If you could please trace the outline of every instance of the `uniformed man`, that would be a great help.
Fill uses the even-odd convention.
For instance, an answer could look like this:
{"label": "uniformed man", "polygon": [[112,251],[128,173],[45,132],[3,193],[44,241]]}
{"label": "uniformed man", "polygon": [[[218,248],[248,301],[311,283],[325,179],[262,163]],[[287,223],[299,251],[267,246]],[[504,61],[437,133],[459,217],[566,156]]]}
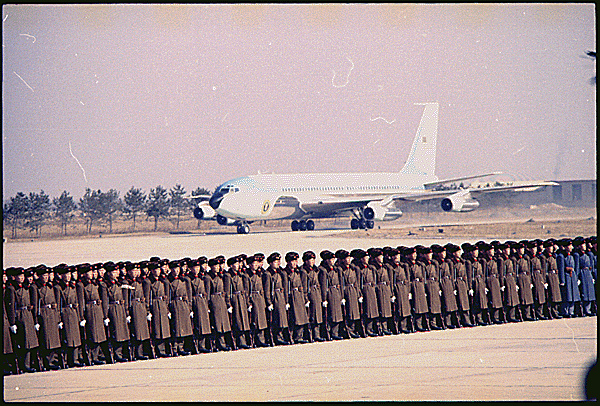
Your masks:
{"label": "uniformed man", "polygon": [[458,309],[456,299],[453,273],[451,269],[451,263],[446,260],[447,253],[446,248],[437,244],[431,246],[434,256],[432,261],[436,268],[440,279],[440,288],[442,292],[442,305],[444,321],[444,325],[451,329],[458,327],[459,323],[456,313]]}
{"label": "uniformed man", "polygon": [[306,274],[303,274],[298,266],[299,254],[293,251],[286,253],[285,257],[286,265],[285,270],[287,282],[287,289],[289,308],[289,324],[292,331],[292,342],[303,344],[308,342],[308,336],[304,336],[308,321],[308,316],[307,309],[310,305],[306,291],[308,282],[306,278]]}
{"label": "uniformed man", "polygon": [[274,345],[288,345],[292,342],[289,333],[289,328],[287,311],[291,307],[287,301],[288,294],[287,291],[287,276],[280,266],[281,260],[281,255],[274,251],[267,259],[269,266],[265,273],[267,277],[264,281],[263,279],[267,308],[271,313],[271,326],[273,337]]}
{"label": "uniformed man", "polygon": [[477,242],[479,243],[471,246],[469,252],[466,252],[466,259],[467,275],[471,277],[470,289],[473,291],[472,296],[472,312],[473,320],[476,325],[485,326],[489,323],[488,305],[486,281],[484,270],[479,260],[479,250],[483,243],[484,242]]}
{"label": "uniformed man", "polygon": [[[457,312],[460,324],[463,327],[473,327],[471,320],[469,296],[473,293],[469,286],[469,280],[464,259],[462,258],[463,254],[463,248],[460,246],[452,244],[447,249],[450,254],[451,269],[454,277],[458,311]],[[471,244],[466,243],[462,245],[467,249]]]}
{"label": "uniformed man", "polygon": [[189,279],[181,275],[181,261],[171,261],[169,264],[170,272],[169,279],[170,303],[169,308],[171,315],[171,334],[173,345],[173,352],[175,356],[184,355],[190,355],[190,350],[193,345],[192,338],[192,324],[191,320],[193,316],[191,305],[191,288]]}
{"label": "uniformed man", "polygon": [[156,357],[169,357],[171,352],[166,350],[166,341],[171,337],[169,316],[171,315],[168,308],[170,295],[169,288],[169,283],[163,278],[161,266],[159,262],[149,262],[148,267],[150,274],[148,278],[143,281],[143,289],[146,296],[146,300],[150,307],[150,311],[146,316],[148,321],[151,322],[151,338]]}
{"label": "uniformed man", "polygon": [[583,237],[578,237],[573,240],[574,250],[574,256],[575,260],[578,264],[578,278],[581,283],[578,283],[581,294],[581,298],[582,316],[588,317],[593,315],[592,308],[592,303],[596,301],[595,288],[595,279],[593,262],[588,254],[587,243]]}
{"label": "uniformed man", "polygon": [[[4,376],[21,373],[17,366],[17,362],[12,341],[13,343],[13,335],[11,334],[11,330],[6,308],[6,302],[3,297],[3,321],[4,319],[3,328],[4,332],[3,336],[4,372]],[[3,292],[7,292],[8,273],[13,273],[14,267],[3,269]]]}
{"label": "uniformed man", "polygon": [[94,280],[94,268],[89,264],[85,263],[79,265],[77,269],[80,276],[78,291],[81,292],[80,301],[80,305],[84,310],[84,320],[79,324],[85,328],[86,344],[89,349],[90,362],[95,365],[103,365],[106,361],[100,359],[100,349],[102,348],[104,354],[104,358],[110,360],[111,356],[107,343],[107,339],[104,321],[105,319],[100,295],[100,291],[97,280]]}
{"label": "uniformed man", "polygon": [[128,312],[131,319],[130,323],[132,351],[132,358],[136,360],[146,360],[149,358],[148,353],[145,348],[149,349],[150,332],[147,317],[149,309],[142,283],[144,279],[141,276],[141,271],[140,264],[130,263],[125,265],[126,275],[122,285],[123,291],[128,307]]}
{"label": "uniformed man", "polygon": [[381,335],[391,335],[394,328],[392,309],[392,289],[387,268],[384,265],[384,257],[383,250],[378,248],[374,248],[369,252],[370,264],[369,265],[373,272],[375,279],[375,284],[379,314],[378,324]]}
{"label": "uniformed man", "polygon": [[560,306],[562,299],[560,288],[560,281],[558,275],[558,270],[556,258],[554,251],[554,239],[551,239],[544,241],[543,246],[544,250],[542,258],[544,263],[542,263],[546,276],[546,283],[548,286],[548,296],[547,304],[549,318],[554,319],[562,318],[560,315]]}
{"label": "uniformed man", "polygon": [[[33,303],[37,324],[39,324],[39,335],[41,351],[40,351],[45,369],[56,370],[60,368],[62,358],[60,332],[58,331],[65,326],[60,319],[60,315],[54,289],[49,280],[49,269],[45,265],[41,265],[36,268],[38,278],[32,287],[38,300]],[[62,365],[65,364],[63,359]]]}
{"label": "uniformed man", "polygon": [[432,249],[429,247],[420,247],[417,252],[418,256],[418,260],[421,264],[425,275],[426,280],[425,284],[428,302],[429,312],[428,316],[429,320],[430,329],[435,330],[440,330],[445,329],[445,326],[442,317],[441,297],[442,293],[439,281],[439,270],[432,261],[433,255]]}
{"label": "uniformed man", "polygon": [[533,321],[534,319],[531,310],[533,302],[533,285],[531,279],[531,275],[529,259],[525,255],[525,241],[520,241],[514,245],[516,249],[513,258],[517,275],[517,279],[519,290],[521,315],[524,321]]}
{"label": "uniformed man", "polygon": [[319,272],[318,268],[315,264],[316,260],[316,254],[312,251],[305,251],[302,257],[303,263],[302,268],[306,275],[307,281],[307,292],[309,304],[308,312],[309,322],[309,327],[314,341],[321,342],[325,340],[321,337],[324,335],[324,322],[322,302],[323,302],[320,283],[319,280]]}
{"label": "uniformed man", "polygon": [[132,319],[128,313],[127,306],[119,278],[120,274],[120,270],[117,265],[111,262],[107,262],[102,266],[105,270],[104,284],[100,284],[100,295],[102,302],[104,317],[104,323],[107,328],[107,333],[108,337],[111,342],[115,361],[120,362],[127,362],[123,352],[129,350],[129,344],[130,334],[128,325]]}
{"label": "uniformed man", "polygon": [[429,311],[427,297],[425,281],[426,275],[421,262],[417,262],[417,256],[418,256],[416,247],[407,247],[404,251],[406,266],[410,276],[411,282],[411,290],[413,301],[413,310],[414,330],[421,332],[430,330],[427,319],[427,315]]}
{"label": "uniformed man", "polygon": [[410,279],[409,273],[407,271],[406,264],[402,261],[400,249],[405,249],[402,247],[390,250],[389,254],[390,260],[388,263],[388,271],[392,275],[391,280],[393,291],[393,306],[395,317],[395,322],[398,332],[406,334],[410,333],[414,328],[412,320],[412,312],[411,301],[412,297]]}
{"label": "uniformed man", "polygon": [[496,324],[502,324],[504,317],[502,313],[503,307],[500,282],[501,282],[501,277],[499,273],[497,261],[495,254],[495,250],[493,245],[484,243],[481,247],[483,251],[483,254],[480,261],[482,266],[485,277],[486,289],[488,300],[488,309],[490,322]]}
{"label": "uniformed man", "polygon": [[361,249],[357,249],[350,252],[353,257],[352,266],[356,273],[361,291],[361,296],[358,301],[362,304],[362,311],[363,323],[366,335],[372,337],[378,336],[380,332],[379,319],[379,306],[377,298],[376,283],[376,279],[374,271],[369,265],[370,258],[369,253]]}
{"label": "uniformed man", "polygon": [[240,262],[239,257],[235,256],[227,259],[228,271],[223,277],[226,303],[228,308],[232,308],[231,319],[231,325],[233,337],[236,344],[237,348],[249,349],[251,341],[250,322],[248,309],[250,304],[248,290],[240,273]]}
{"label": "uniformed man", "polygon": [[503,298],[504,312],[507,322],[519,322],[519,317],[516,315],[518,310],[520,316],[519,300],[517,280],[517,275],[514,262],[511,256],[511,244],[515,242],[508,242],[499,245],[498,247],[500,252],[497,258],[498,267],[501,277],[501,292],[503,292]]}
{"label": "uniformed man", "polygon": [[[230,351],[234,344],[231,334],[231,328],[229,314],[233,312],[233,307],[227,307],[225,299],[225,294],[222,270],[220,263],[220,259],[216,258],[212,258],[207,262],[210,268],[207,289],[207,293],[210,299],[211,321],[213,325],[215,349],[219,351]],[[230,342],[228,346],[226,343],[226,335]]]}
{"label": "uniformed man", "polygon": [[334,254],[328,250],[320,251],[321,262],[319,266],[319,280],[321,287],[321,292],[323,300],[322,305],[325,309],[326,315],[326,328],[328,339],[341,340],[341,326],[344,320],[342,305],[343,293],[341,289],[339,274],[334,268]]}
{"label": "uniformed man", "polygon": [[538,249],[538,244],[535,240],[526,242],[527,252],[530,264],[530,270],[533,284],[534,310],[534,319],[547,320],[543,313],[543,309],[546,302],[546,278],[545,271],[542,266],[541,253]]}
{"label": "uniformed man", "polygon": [[257,253],[252,256],[248,257],[247,261],[249,265],[248,271],[249,301],[249,309],[251,320],[251,327],[253,331],[253,339],[256,347],[265,347],[269,346],[266,340],[265,333],[269,328],[267,317],[266,303],[262,277],[263,270],[261,264],[265,256],[261,253]]}
{"label": "uniformed man", "polygon": [[348,251],[341,249],[335,252],[336,262],[335,267],[339,273],[343,294],[343,305],[345,312],[345,327],[350,338],[359,338],[360,334],[364,334],[361,324],[361,315],[359,298],[362,297],[357,277],[355,268],[351,267],[351,262],[352,258]]}
{"label": "uniformed man", "polygon": [[209,282],[207,281],[208,261],[207,257],[201,256],[196,260],[191,262],[190,267],[190,271],[187,276],[190,281],[191,292],[192,298],[193,328],[195,344],[194,348],[199,353],[208,353],[212,347],[210,339],[212,333],[210,320],[209,305],[206,287]]}
{"label": "uniformed man", "polygon": [[[80,324],[83,320],[83,310],[79,303],[79,299],[83,293],[81,285],[77,285],[76,280],[72,280],[72,272],[66,264],[61,264],[54,267],[56,284],[55,282],[54,287],[55,295],[58,299],[60,319],[63,325],[62,330],[62,342],[66,350],[66,363],[68,367],[80,367],[84,366],[84,361],[80,328]],[[78,293],[78,286],[80,291]]]}

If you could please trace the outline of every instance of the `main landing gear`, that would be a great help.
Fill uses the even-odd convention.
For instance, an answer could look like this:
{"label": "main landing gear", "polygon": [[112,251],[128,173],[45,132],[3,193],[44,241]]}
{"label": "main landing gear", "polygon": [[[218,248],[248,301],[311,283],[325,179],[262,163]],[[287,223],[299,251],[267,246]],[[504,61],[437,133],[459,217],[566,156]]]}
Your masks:
{"label": "main landing gear", "polygon": [[248,224],[244,223],[237,226],[237,233],[240,234],[248,234],[250,230],[250,228]]}
{"label": "main landing gear", "polygon": [[314,221],[312,220],[303,220],[297,221],[299,220],[293,220],[291,223],[291,227],[292,231],[310,231],[314,230],[315,226]]}
{"label": "main landing gear", "polygon": [[[365,217],[365,209],[363,208],[353,210],[353,213],[356,218],[353,218],[350,223],[351,229],[355,230],[356,229],[374,229],[374,220],[365,218],[366,217],[370,217],[371,212],[367,212]],[[371,207],[366,209],[372,211]]]}

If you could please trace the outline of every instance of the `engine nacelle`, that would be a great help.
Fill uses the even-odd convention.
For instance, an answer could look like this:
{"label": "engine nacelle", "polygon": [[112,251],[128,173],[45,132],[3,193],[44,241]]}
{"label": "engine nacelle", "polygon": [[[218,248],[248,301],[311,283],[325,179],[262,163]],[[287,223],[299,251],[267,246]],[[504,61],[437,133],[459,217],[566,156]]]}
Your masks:
{"label": "engine nacelle", "polygon": [[221,215],[217,215],[216,218],[217,223],[220,225],[234,225],[236,224],[236,220],[230,219],[225,217]]}
{"label": "engine nacelle", "polygon": [[216,213],[214,209],[212,209],[208,203],[209,202],[204,202],[197,205],[199,206],[195,208],[193,212],[194,217],[199,220],[203,220],[214,219],[216,215]]}
{"label": "engine nacelle", "polygon": [[467,191],[463,192],[459,192],[450,196],[447,198],[442,199],[441,204],[442,209],[447,212],[449,211],[458,212],[467,212],[472,211],[479,207],[479,202],[471,197],[470,193]]}
{"label": "engine nacelle", "polygon": [[379,202],[370,202],[364,210],[363,212],[365,219],[369,220],[386,221],[391,221],[396,219],[402,216],[402,211],[394,208],[383,207]]}

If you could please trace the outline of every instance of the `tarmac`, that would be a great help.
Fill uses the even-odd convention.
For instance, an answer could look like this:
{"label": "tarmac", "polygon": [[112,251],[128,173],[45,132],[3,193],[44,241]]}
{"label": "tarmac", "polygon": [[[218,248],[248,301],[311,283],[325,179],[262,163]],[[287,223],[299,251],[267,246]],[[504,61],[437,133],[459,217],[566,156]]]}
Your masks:
{"label": "tarmac", "polygon": [[4,401],[11,402],[165,401],[363,401],[380,400],[403,401],[478,401],[485,400],[532,401],[585,400],[584,381],[588,368],[597,358],[597,317],[587,317],[497,325],[358,339],[204,354],[9,376],[4,378]]}

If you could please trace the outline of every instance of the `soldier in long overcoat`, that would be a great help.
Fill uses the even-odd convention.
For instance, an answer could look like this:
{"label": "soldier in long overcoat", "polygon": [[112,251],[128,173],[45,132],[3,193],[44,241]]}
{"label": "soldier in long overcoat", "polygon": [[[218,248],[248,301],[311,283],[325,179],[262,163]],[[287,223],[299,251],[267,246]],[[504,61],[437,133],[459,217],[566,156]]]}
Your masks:
{"label": "soldier in long overcoat", "polygon": [[534,320],[531,309],[533,302],[533,284],[531,278],[530,262],[528,257],[525,254],[525,241],[520,241],[514,245],[516,249],[513,255],[513,260],[517,274],[517,281],[519,289],[520,303],[521,312],[523,320],[530,321]]}
{"label": "soldier in long overcoat", "polygon": [[546,318],[543,313],[546,300],[546,279],[545,270],[542,265],[541,257],[541,253],[538,249],[538,245],[537,241],[528,241],[526,246],[527,248],[531,275],[533,287],[533,293],[534,301],[533,308],[534,318],[544,320],[548,319]]}
{"label": "soldier in long overcoat", "polygon": [[433,330],[438,330],[445,329],[442,317],[441,295],[442,293],[439,281],[439,276],[438,269],[432,261],[432,249],[429,247],[419,247],[417,251],[418,257],[418,262],[420,262],[424,272],[426,280],[425,284],[428,302],[429,312],[428,316],[430,328]]}
{"label": "soldier in long overcoat", "polygon": [[407,247],[404,252],[406,266],[410,276],[411,282],[411,291],[413,299],[413,317],[416,331],[429,331],[430,329],[427,320],[427,315],[429,311],[427,298],[425,281],[426,275],[422,264],[416,260],[418,255],[415,247]]}
{"label": "soldier in long overcoat", "polygon": [[267,318],[267,312],[266,307],[265,294],[262,277],[263,270],[261,264],[264,259],[264,255],[260,253],[256,254],[247,258],[249,266],[248,271],[248,279],[249,305],[251,325],[255,346],[260,347],[265,347],[269,346],[266,340],[265,334],[269,326]]}
{"label": "soldier in long overcoat", "polygon": [[105,274],[104,283],[100,285],[100,293],[105,320],[105,324],[108,328],[109,339],[111,340],[115,361],[120,362],[127,362],[123,352],[128,350],[130,336],[129,325],[131,318],[128,313],[127,305],[121,282],[119,279],[120,275],[120,268],[112,262],[104,263]]}
{"label": "soldier in long overcoat", "polygon": [[170,313],[168,308],[170,295],[169,289],[170,285],[167,280],[163,277],[161,267],[158,262],[153,261],[148,264],[150,274],[142,283],[144,292],[146,297],[146,301],[149,305],[149,312],[146,319],[150,321],[151,332],[150,332],[152,344],[155,349],[155,353],[157,357],[169,357],[171,352],[166,350],[166,341],[170,339],[171,335],[170,328]]}
{"label": "soldier in long overcoat", "polygon": [[555,241],[552,239],[543,242],[544,251],[542,258],[542,265],[545,271],[546,277],[546,282],[548,286],[548,296],[547,300],[548,308],[548,316],[553,319],[562,318],[560,315],[560,307],[562,300],[560,285],[560,281],[558,275],[558,269],[556,257],[554,253],[555,245]]}
{"label": "soldier in long overcoat", "polygon": [[316,255],[313,251],[307,251],[303,253],[302,260],[303,260],[302,271],[306,274],[307,286],[307,292],[309,304],[308,312],[309,326],[313,340],[319,342],[325,341],[322,337],[324,335],[325,331],[322,302],[323,302],[320,283],[319,280],[319,272],[318,267],[315,265]]}
{"label": "soldier in long overcoat", "polygon": [[436,267],[440,280],[440,288],[442,292],[442,311],[444,319],[444,325],[449,328],[453,329],[459,326],[459,322],[456,313],[458,309],[457,305],[454,285],[455,283],[450,263],[446,260],[447,254],[446,247],[435,244],[431,246],[434,256],[432,262]]}
{"label": "soldier in long overcoat", "polygon": [[126,274],[123,280],[122,289],[123,287],[123,294],[127,303],[128,313],[131,318],[130,327],[132,346],[133,350],[131,356],[137,360],[144,360],[149,359],[148,352],[143,350],[149,346],[150,333],[147,318],[149,308],[142,283],[144,279],[141,275],[140,264],[130,263],[125,265]]}
{"label": "soldier in long overcoat", "polygon": [[410,277],[405,264],[401,259],[401,253],[399,249],[392,249],[389,253],[390,260],[386,264],[388,268],[388,272],[391,276],[390,280],[393,288],[393,294],[392,298],[393,304],[393,309],[397,331],[406,334],[410,333],[414,327],[412,323],[412,310],[411,303],[412,295],[411,290]]}
{"label": "soldier in long overcoat", "polygon": [[265,297],[267,308],[271,313],[271,326],[274,344],[277,345],[287,345],[291,343],[291,338],[289,334],[288,311],[290,306],[287,300],[288,296],[287,287],[287,275],[280,266],[281,260],[281,255],[275,251],[266,259],[269,265],[267,269],[263,274],[263,286],[265,293]]}
{"label": "soldier in long overcoat", "polygon": [[224,282],[225,298],[227,307],[232,308],[231,321],[232,334],[237,348],[248,349],[250,348],[251,339],[249,314],[248,310],[249,304],[247,287],[240,273],[241,264],[238,256],[227,258],[228,272],[223,275]]}
{"label": "soldier in long overcoat", "polygon": [[451,269],[454,277],[457,302],[458,311],[457,312],[461,327],[473,327],[471,320],[469,296],[472,292],[469,286],[469,279],[467,274],[466,263],[462,257],[463,255],[462,247],[457,245],[452,244],[449,248]]}
{"label": "soldier in long overcoat", "polygon": [[486,279],[483,267],[479,260],[479,247],[481,244],[472,245],[470,249],[466,254],[466,260],[467,276],[470,277],[470,289],[473,291],[472,296],[472,312],[473,322],[477,325],[484,326],[488,325],[489,319]]}
{"label": "soldier in long overcoat", "polygon": [[503,307],[500,282],[501,277],[499,273],[494,246],[490,244],[483,244],[482,246],[483,254],[480,261],[485,276],[488,301],[488,307],[490,322],[496,324],[502,324],[504,318],[502,313]]}
{"label": "soldier in long overcoat", "polygon": [[77,285],[76,280],[72,280],[72,272],[66,264],[61,264],[53,268],[56,274],[54,288],[55,293],[59,306],[60,319],[63,324],[62,331],[62,342],[66,350],[66,361],[68,367],[80,367],[84,366],[83,359],[80,325],[83,319],[83,310],[79,303],[79,299],[83,291],[78,292],[78,286],[81,290],[81,285]]}
{"label": "soldier in long overcoat", "polygon": [[581,296],[582,316],[592,316],[592,303],[596,301],[595,286],[594,287],[595,275],[594,276],[595,269],[592,260],[588,254],[587,244],[583,237],[574,238],[574,257],[578,264],[578,277],[581,283],[579,285]]}
{"label": "soldier in long overcoat", "polygon": [[206,286],[208,275],[205,274],[208,269],[208,259],[203,256],[190,263],[190,269],[187,276],[190,281],[192,305],[192,312],[193,332],[195,343],[194,349],[201,353],[206,353],[210,351],[211,346],[210,339],[212,331],[210,321],[209,304]]}
{"label": "soldier in long overcoat", "polygon": [[517,280],[517,275],[515,269],[514,262],[511,257],[511,246],[508,242],[498,245],[499,253],[497,257],[498,268],[501,278],[501,291],[503,294],[503,298],[504,312],[507,322],[518,322],[520,317],[517,316],[517,310],[519,310],[519,300]]}
{"label": "soldier in long overcoat", "polygon": [[384,254],[382,249],[375,248],[370,250],[370,263],[369,265],[372,270],[375,277],[376,290],[379,315],[378,323],[381,335],[391,335],[394,328],[392,308],[392,288],[387,268],[384,265]]}
{"label": "soldier in long overcoat", "polygon": [[[12,343],[13,339],[10,328],[10,325],[6,309],[6,303],[3,296],[3,333],[4,375],[12,375],[20,372],[17,367],[17,362]],[[3,294],[7,291],[8,274],[12,272],[16,268],[11,267],[3,270]]]}
{"label": "soldier in long overcoat", "polygon": [[168,279],[170,284],[170,303],[172,340],[174,347],[173,351],[175,355],[189,355],[192,344],[192,317],[193,315],[191,307],[191,288],[189,279],[181,274],[181,261],[170,261],[169,266],[171,271]]}
{"label": "soldier in long overcoat", "polygon": [[4,295],[6,310],[11,333],[15,336],[14,341],[16,345],[14,349],[19,365],[20,370],[26,372],[37,372],[33,367],[32,356],[36,357],[39,344],[35,326],[37,325],[33,315],[34,306],[31,304],[37,300],[34,290],[25,278],[25,269],[18,267],[10,269],[9,275],[14,278],[8,282]]}
{"label": "soldier in long overcoat", "polygon": [[341,249],[335,252],[336,262],[335,267],[338,272],[343,292],[343,307],[345,311],[345,325],[350,338],[359,338],[363,333],[361,325],[361,316],[359,298],[362,297],[356,273],[355,268],[351,267],[351,257],[348,251]]}
{"label": "soldier in long overcoat", "polygon": [[[210,268],[207,289],[207,293],[210,299],[211,321],[214,333],[214,337],[215,349],[221,351],[230,351],[234,344],[231,335],[230,313],[233,313],[233,307],[227,307],[225,299],[225,290],[222,269],[218,258],[211,258],[208,263]],[[229,339],[229,346],[226,342],[226,339]]]}
{"label": "soldier in long overcoat", "polygon": [[40,353],[45,369],[56,370],[60,368],[60,364],[59,360],[62,356],[61,347],[60,328],[64,327],[64,323],[59,326],[60,320],[60,313],[58,307],[58,303],[53,286],[49,280],[49,269],[45,265],[41,265],[36,268],[36,273],[38,278],[34,283],[32,287],[36,292],[37,300],[33,304],[37,322],[40,326],[39,331],[39,337],[41,350]]}
{"label": "soldier in long overcoat", "polygon": [[380,331],[379,320],[379,306],[377,296],[375,271],[369,265],[369,254],[360,248],[349,253],[353,256],[352,266],[356,272],[361,292],[361,296],[358,301],[362,303],[362,312],[365,334],[371,337],[378,336]]}
{"label": "soldier in long overcoat", "polygon": [[294,343],[308,343],[308,338],[306,328],[308,325],[308,316],[307,309],[310,305],[307,294],[308,282],[306,276],[298,266],[299,254],[295,252],[288,252],[285,256],[286,265],[285,270],[287,282],[287,287],[289,306],[289,324],[292,331],[292,339]]}
{"label": "soldier in long overcoat", "polygon": [[95,271],[93,267],[88,264],[80,264],[77,269],[80,278],[78,291],[80,292],[80,305],[84,310],[84,323],[86,339],[90,354],[90,360],[92,364],[97,365],[105,364],[105,361],[100,359],[100,349],[102,348],[105,359],[110,359],[110,353],[107,343],[107,339],[104,321],[105,320],[98,283],[94,276]]}
{"label": "soldier in long overcoat", "polygon": [[579,284],[581,283],[578,278],[579,264],[575,259],[573,252],[573,244],[571,238],[566,238],[559,241],[560,248],[557,254],[557,265],[559,272],[559,277],[561,288],[561,293],[563,300],[563,317],[570,318],[575,316],[575,303],[580,302],[580,297]]}
{"label": "soldier in long overcoat", "polygon": [[322,296],[323,300],[322,305],[325,309],[327,315],[326,322],[326,329],[331,339],[337,340],[341,340],[341,326],[344,320],[342,307],[343,293],[341,289],[341,284],[339,274],[334,267],[334,254],[328,250],[324,250],[319,253],[322,260],[319,266],[319,280],[322,292]]}

